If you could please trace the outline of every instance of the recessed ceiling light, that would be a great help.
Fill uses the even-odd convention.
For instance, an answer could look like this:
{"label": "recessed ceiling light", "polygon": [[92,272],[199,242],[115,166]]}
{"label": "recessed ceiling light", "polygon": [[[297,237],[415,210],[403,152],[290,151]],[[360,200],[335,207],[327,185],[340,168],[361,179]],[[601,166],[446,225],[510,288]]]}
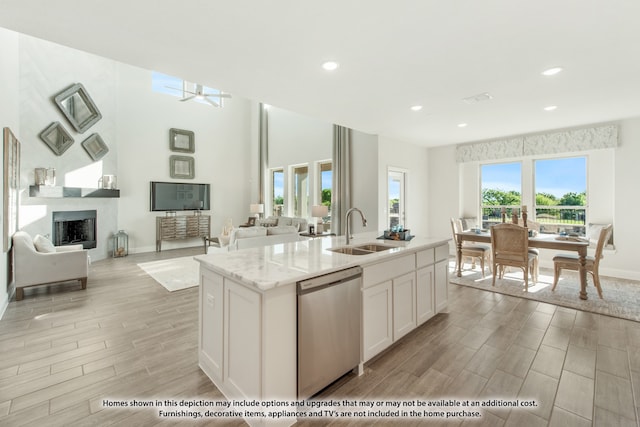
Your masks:
{"label": "recessed ceiling light", "polygon": [[322,64],[322,68],[328,71],[332,71],[336,70],[339,66],[339,65],[337,62],[333,61],[327,61]]}
{"label": "recessed ceiling light", "polygon": [[414,111],[418,111],[422,110],[423,106],[421,105],[415,105],[411,107],[411,110]]}
{"label": "recessed ceiling light", "polygon": [[552,76],[557,74],[561,72],[564,69],[561,67],[555,67],[551,68],[544,70],[541,74],[545,76]]}
{"label": "recessed ceiling light", "polygon": [[457,125],[459,128],[463,128],[467,126],[467,123],[460,123]]}
{"label": "recessed ceiling light", "polygon": [[545,109],[543,110],[548,111],[552,111],[558,108],[556,105],[551,105],[543,108]]}

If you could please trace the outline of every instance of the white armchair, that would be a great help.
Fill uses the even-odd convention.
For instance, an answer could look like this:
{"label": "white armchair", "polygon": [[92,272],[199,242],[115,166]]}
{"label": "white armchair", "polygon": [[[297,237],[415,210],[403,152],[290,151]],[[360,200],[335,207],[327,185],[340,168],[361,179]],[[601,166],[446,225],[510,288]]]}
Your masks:
{"label": "white armchair", "polygon": [[23,288],[32,286],[78,280],[81,284],[81,289],[86,289],[88,273],[88,251],[83,249],[82,245],[54,246],[47,240],[43,238],[48,244],[38,252],[33,240],[27,232],[19,231],[13,235],[13,274],[16,292],[16,302],[23,299]]}

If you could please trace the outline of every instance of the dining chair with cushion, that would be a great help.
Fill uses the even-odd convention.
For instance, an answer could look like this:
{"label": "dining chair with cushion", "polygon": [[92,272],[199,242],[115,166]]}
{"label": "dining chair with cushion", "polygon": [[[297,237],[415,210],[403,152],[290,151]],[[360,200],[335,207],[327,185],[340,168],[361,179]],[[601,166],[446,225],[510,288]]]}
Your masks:
{"label": "dining chair with cushion", "polygon": [[528,291],[529,275],[530,273],[534,282],[537,281],[537,274],[534,267],[535,267],[538,256],[528,251],[528,229],[515,224],[503,223],[491,227],[491,240],[493,267],[494,276],[493,274],[492,286],[495,286],[495,282],[496,276],[503,276],[504,267],[509,266],[521,268],[523,270],[525,285],[525,291]]}
{"label": "dining chair with cushion", "polygon": [[[599,276],[599,263],[603,256],[603,250],[612,233],[612,224],[607,224],[600,229],[600,233],[597,242],[594,256],[587,256],[585,266],[587,272],[591,274],[600,299],[603,299]],[[578,254],[560,254],[553,257],[554,267],[554,278],[552,292],[556,288],[562,269],[579,271],[580,265]]]}
{"label": "dining chair with cushion", "polygon": [[[528,252],[536,255],[536,258],[534,267],[536,278],[539,274],[539,256],[540,252],[538,248],[529,247]],[[538,222],[528,220],[526,228],[530,231],[534,231],[536,235],[540,233],[540,223]],[[518,223],[519,225],[524,227],[524,222],[522,218],[519,218]]]}
{"label": "dining chair with cushion", "polygon": [[[473,244],[467,244],[463,241],[461,262],[464,266],[464,258],[471,259],[472,268],[475,268],[475,258],[479,259],[482,272],[482,277],[485,277],[485,260],[487,260],[487,266],[490,267],[490,259],[491,249],[489,245]],[[451,218],[450,220],[455,244],[458,245],[458,237],[456,234],[463,231],[462,221],[459,219]],[[456,257],[456,271],[458,267]]]}

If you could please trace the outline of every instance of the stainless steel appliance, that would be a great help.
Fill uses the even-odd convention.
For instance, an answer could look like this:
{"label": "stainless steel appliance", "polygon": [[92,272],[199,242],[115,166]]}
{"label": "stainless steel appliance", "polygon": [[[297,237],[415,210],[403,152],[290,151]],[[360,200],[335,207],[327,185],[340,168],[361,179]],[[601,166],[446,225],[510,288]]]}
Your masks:
{"label": "stainless steel appliance", "polygon": [[344,374],[358,366],[360,361],[361,301],[361,281],[362,269],[358,266],[302,281],[297,283],[298,329],[298,399],[305,399],[315,394]]}

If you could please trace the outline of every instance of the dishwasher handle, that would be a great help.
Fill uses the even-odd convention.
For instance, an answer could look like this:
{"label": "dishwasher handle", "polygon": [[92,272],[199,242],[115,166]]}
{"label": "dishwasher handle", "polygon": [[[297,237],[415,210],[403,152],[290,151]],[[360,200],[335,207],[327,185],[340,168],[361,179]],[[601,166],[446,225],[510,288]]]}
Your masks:
{"label": "dishwasher handle", "polygon": [[314,291],[344,282],[352,279],[361,277],[362,273],[362,268],[358,266],[330,273],[301,281],[297,283],[298,294],[308,293]]}

